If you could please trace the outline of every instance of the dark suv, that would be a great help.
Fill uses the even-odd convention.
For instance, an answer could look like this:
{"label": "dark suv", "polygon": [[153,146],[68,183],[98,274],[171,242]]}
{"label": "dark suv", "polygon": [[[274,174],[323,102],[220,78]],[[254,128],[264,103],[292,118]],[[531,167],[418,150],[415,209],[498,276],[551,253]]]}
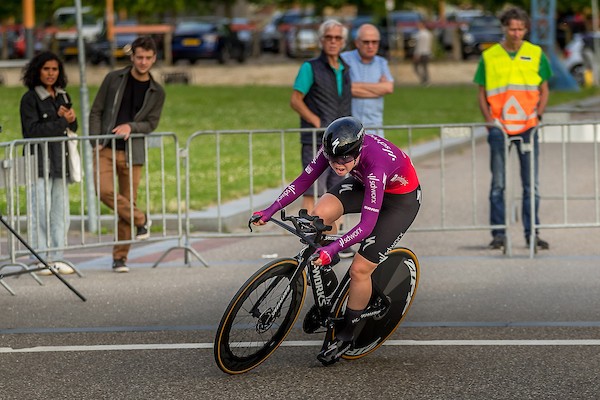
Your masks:
{"label": "dark suv", "polygon": [[461,35],[461,46],[463,59],[466,59],[472,56],[479,55],[486,49],[492,45],[499,42],[503,39],[503,31],[499,19],[494,16],[477,16],[479,17],[474,17],[462,28]]}
{"label": "dark suv", "polygon": [[200,59],[215,59],[222,64],[233,58],[241,63],[246,60],[247,53],[246,42],[238,37],[238,32],[232,30],[229,19],[217,18],[205,18],[195,20],[187,20],[179,23],[174,31],[172,41],[172,59],[174,63],[180,60],[188,60],[193,63]]}

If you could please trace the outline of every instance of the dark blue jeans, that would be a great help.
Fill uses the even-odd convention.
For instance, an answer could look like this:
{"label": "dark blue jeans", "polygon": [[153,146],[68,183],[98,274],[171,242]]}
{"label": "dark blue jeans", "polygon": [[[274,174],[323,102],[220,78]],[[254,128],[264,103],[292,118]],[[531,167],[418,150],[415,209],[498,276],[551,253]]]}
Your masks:
{"label": "dark blue jeans", "polygon": [[[531,184],[530,173],[531,151],[534,151],[534,180],[535,202],[535,223],[539,225],[539,217],[538,213],[540,198],[539,194],[538,165],[539,144],[537,128],[533,128],[518,135],[512,135],[507,138],[511,140],[509,150],[513,144],[517,148],[520,166],[520,174],[522,185],[522,215],[525,237],[529,237],[531,233]],[[490,224],[495,225],[505,225],[505,186],[506,182],[505,169],[505,135],[501,129],[493,127],[488,129],[488,142],[490,146],[490,165],[492,176],[491,186],[489,198],[490,202]],[[492,229],[492,236],[505,236],[505,229]]]}

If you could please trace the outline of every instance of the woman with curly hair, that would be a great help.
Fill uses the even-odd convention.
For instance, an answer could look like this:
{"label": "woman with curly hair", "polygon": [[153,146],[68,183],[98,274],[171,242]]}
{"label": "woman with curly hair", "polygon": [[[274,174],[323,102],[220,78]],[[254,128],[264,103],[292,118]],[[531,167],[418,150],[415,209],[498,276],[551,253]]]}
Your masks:
{"label": "woman with curly hair", "polygon": [[[56,271],[64,274],[73,273],[73,268],[63,261],[51,262],[61,259],[69,224],[69,201],[68,184],[69,172],[66,142],[48,142],[42,144],[26,146],[37,160],[37,176],[30,191],[32,209],[29,227],[32,247],[39,251],[49,248],[58,249],[47,253],[48,261]],[[67,129],[77,131],[76,114],[72,107],[71,99],[65,90],[67,83],[67,79],[62,61],[53,52],[45,51],[35,56],[23,69],[22,81],[29,90],[21,97],[20,112],[23,138],[35,139],[67,136]],[[48,275],[53,274],[50,270],[44,269],[39,274]]]}

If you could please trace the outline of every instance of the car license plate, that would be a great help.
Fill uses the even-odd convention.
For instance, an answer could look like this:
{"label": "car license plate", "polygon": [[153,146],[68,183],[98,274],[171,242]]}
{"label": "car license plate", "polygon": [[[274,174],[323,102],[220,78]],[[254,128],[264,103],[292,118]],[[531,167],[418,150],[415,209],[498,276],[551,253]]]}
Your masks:
{"label": "car license plate", "polygon": [[479,45],[481,51],[485,50],[495,44],[495,43],[490,42],[488,43],[481,43],[480,46]]}
{"label": "car license plate", "polygon": [[125,51],[122,49],[116,49],[115,52],[115,56],[116,58],[120,58],[125,57]]}
{"label": "car license plate", "polygon": [[188,47],[198,46],[201,44],[201,40],[200,39],[192,38],[187,38],[182,40],[182,45]]}
{"label": "car license plate", "polygon": [[64,54],[67,55],[77,55],[78,53],[78,48],[76,47],[66,47],[64,50]]}

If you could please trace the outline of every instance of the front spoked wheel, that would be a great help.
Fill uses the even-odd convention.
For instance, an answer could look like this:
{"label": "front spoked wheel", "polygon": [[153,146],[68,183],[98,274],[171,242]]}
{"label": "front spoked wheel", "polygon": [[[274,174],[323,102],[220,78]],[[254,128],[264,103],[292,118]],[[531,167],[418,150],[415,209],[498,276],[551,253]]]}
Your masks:
{"label": "front spoked wheel", "polygon": [[[376,304],[370,303],[370,310],[377,310],[378,306],[382,311],[365,319],[358,324],[355,331],[355,340],[353,348],[341,357],[348,359],[356,359],[366,356],[381,346],[397,328],[407,313],[414,299],[418,285],[420,269],[416,255],[411,250],[404,248],[396,248],[388,253],[388,258],[379,265],[372,275],[373,285],[379,288],[390,304],[382,308],[382,301],[377,301],[373,295]],[[347,275],[342,283],[347,287],[341,294],[338,301],[334,305],[334,317],[339,318],[343,317],[348,296],[348,290],[349,286],[346,281]],[[335,332],[330,330],[328,339],[333,340]]]}
{"label": "front spoked wheel", "polygon": [[225,372],[231,374],[243,373],[257,366],[268,358],[283,341],[296,321],[305,298],[307,285],[305,270],[293,276],[299,267],[296,259],[279,259],[265,265],[251,277],[246,282],[238,291],[226,309],[217,331],[214,347],[214,355],[218,367]]}

